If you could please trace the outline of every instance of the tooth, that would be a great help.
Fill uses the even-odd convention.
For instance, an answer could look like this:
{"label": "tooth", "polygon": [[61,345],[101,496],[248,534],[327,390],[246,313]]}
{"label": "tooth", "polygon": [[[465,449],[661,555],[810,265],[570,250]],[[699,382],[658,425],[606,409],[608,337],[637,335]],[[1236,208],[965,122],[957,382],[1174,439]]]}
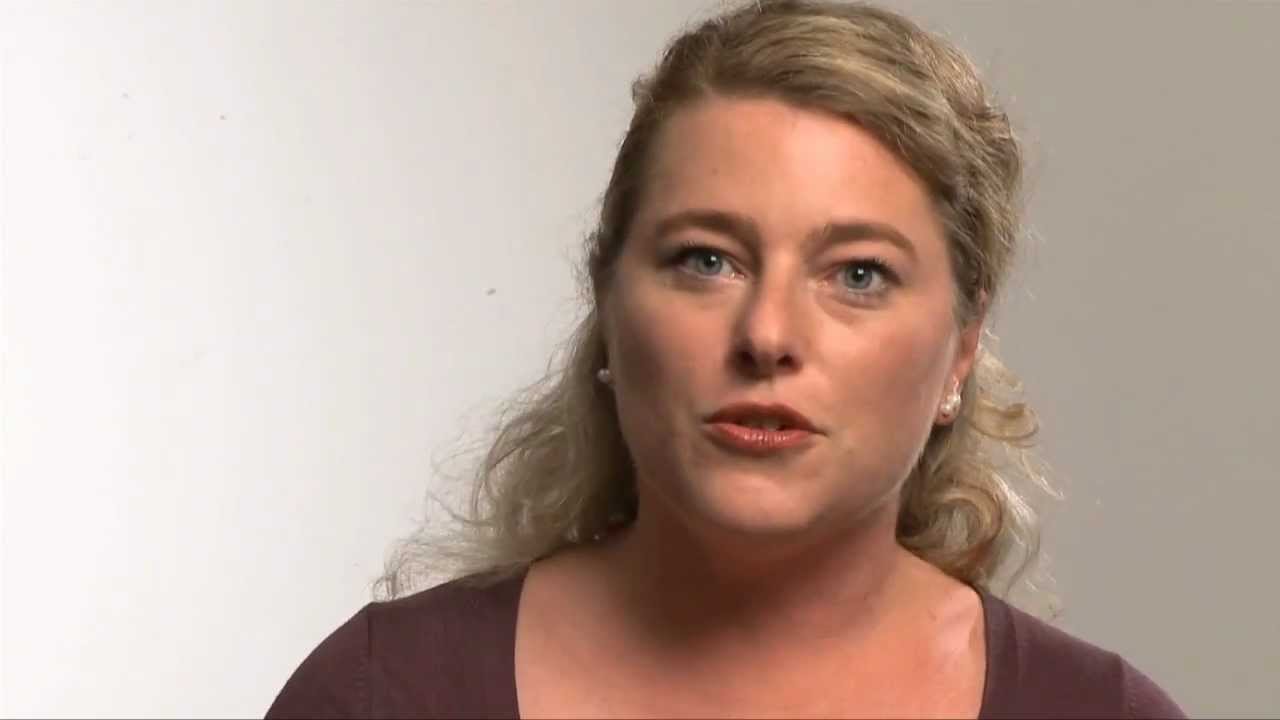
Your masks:
{"label": "tooth", "polygon": [[781,426],[780,422],[774,419],[770,419],[763,422],[764,429],[771,431],[779,430]]}

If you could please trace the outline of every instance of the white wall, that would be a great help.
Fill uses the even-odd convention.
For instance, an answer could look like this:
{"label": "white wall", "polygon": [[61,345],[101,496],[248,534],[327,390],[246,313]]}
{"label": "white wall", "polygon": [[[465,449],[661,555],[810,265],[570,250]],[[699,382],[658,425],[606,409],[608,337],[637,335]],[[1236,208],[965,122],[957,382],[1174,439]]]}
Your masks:
{"label": "white wall", "polygon": [[630,110],[629,83],[690,13],[691,2],[604,3],[593,0],[371,3],[272,0],[268,2],[71,2],[5,4],[3,72],[4,256],[4,713],[15,715],[260,716],[301,656],[364,601],[393,537],[411,528],[427,485],[432,450],[447,451],[463,416],[480,421],[488,403],[538,373],[573,307],[568,258],[589,219]]}
{"label": "white wall", "polygon": [[[363,603],[390,542],[413,526],[436,457],[481,422],[492,403],[537,374],[576,310],[568,263],[589,220],[630,107],[628,85],[701,1],[541,0],[345,3],[304,0],[150,3],[10,2],[0,6],[0,287],[3,358],[1,695],[7,716],[259,716],[302,655]],[[1280,3],[948,3],[902,0],[893,4],[954,35],[989,71],[1033,145],[1033,223],[1040,236],[999,323],[1009,361],[1025,378],[1046,422],[1046,449],[1071,493],[1047,533],[1071,630],[1123,653],[1165,685],[1192,714],[1265,716],[1280,711],[1280,601],[1272,527],[1279,496],[1272,439],[1280,424],[1275,279],[1280,273],[1274,174],[1280,163],[1280,113],[1274,88]]]}

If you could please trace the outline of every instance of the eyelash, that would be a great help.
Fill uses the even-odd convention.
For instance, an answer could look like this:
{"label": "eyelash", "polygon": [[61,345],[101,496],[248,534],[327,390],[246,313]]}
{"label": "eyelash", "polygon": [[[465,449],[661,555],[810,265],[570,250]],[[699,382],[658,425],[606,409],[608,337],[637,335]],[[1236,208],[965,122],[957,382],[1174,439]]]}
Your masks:
{"label": "eyelash", "polygon": [[[841,263],[840,271],[856,266],[866,267],[880,274],[885,284],[880,290],[865,292],[846,289],[849,296],[877,298],[888,292],[889,286],[900,285],[900,279],[886,260],[880,257],[871,256]],[[681,247],[672,257],[668,264],[678,269],[691,257],[701,253],[718,256],[724,262],[729,263],[725,252],[690,241],[681,242]],[[700,279],[709,279],[712,277],[690,272],[693,277]]]}

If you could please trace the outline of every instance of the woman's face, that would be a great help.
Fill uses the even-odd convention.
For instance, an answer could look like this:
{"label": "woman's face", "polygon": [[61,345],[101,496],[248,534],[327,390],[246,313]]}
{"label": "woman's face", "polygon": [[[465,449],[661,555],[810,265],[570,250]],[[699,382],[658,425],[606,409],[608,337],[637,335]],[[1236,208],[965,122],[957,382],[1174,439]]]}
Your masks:
{"label": "woman's face", "polygon": [[[669,119],[657,141],[642,204],[625,241],[603,309],[604,329],[622,430],[637,467],[642,513],[658,511],[739,533],[789,535],[848,526],[895,497],[938,419],[940,402],[970,370],[980,323],[961,331],[953,321],[954,286],[943,231],[919,178],[867,132],[843,120],[772,100],[712,98],[682,109]],[[767,417],[711,417],[739,402],[788,406],[807,418],[815,432],[787,434],[792,446],[769,451],[735,446],[731,436],[752,432],[733,427],[767,422]]]}

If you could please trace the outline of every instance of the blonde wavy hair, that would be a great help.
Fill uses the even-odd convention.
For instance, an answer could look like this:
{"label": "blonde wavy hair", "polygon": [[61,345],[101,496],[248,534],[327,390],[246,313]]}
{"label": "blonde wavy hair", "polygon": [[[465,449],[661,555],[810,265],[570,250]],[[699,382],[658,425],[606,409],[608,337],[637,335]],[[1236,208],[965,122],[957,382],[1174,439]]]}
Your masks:
{"label": "blonde wavy hair", "polygon": [[[634,112],[604,193],[598,225],[586,240],[580,280],[587,312],[543,379],[514,397],[500,414],[491,443],[476,467],[469,506],[461,513],[446,509],[461,526],[441,533],[428,526],[401,542],[376,585],[375,595],[396,598],[437,574],[498,579],[568,546],[598,538],[636,517],[635,472],[610,392],[594,379],[606,356],[597,310],[644,191],[644,180],[659,128],[671,114],[705,96],[765,96],[842,117],[872,133],[915,171],[927,186],[945,228],[957,289],[955,321],[963,326],[997,296],[1010,269],[1021,226],[1022,151],[1005,112],[998,107],[970,61],[950,43],[897,14],[869,4],[798,0],[757,0],[729,10],[676,37],[654,70],[633,84]],[[902,491],[897,537],[903,546],[958,580],[990,589],[996,577],[1007,577],[1006,593],[1039,556],[1038,517],[1017,486],[1038,487],[1056,496],[1030,450],[1039,427],[1017,381],[984,342],[974,369],[962,390],[963,412],[954,424],[935,427]]]}

